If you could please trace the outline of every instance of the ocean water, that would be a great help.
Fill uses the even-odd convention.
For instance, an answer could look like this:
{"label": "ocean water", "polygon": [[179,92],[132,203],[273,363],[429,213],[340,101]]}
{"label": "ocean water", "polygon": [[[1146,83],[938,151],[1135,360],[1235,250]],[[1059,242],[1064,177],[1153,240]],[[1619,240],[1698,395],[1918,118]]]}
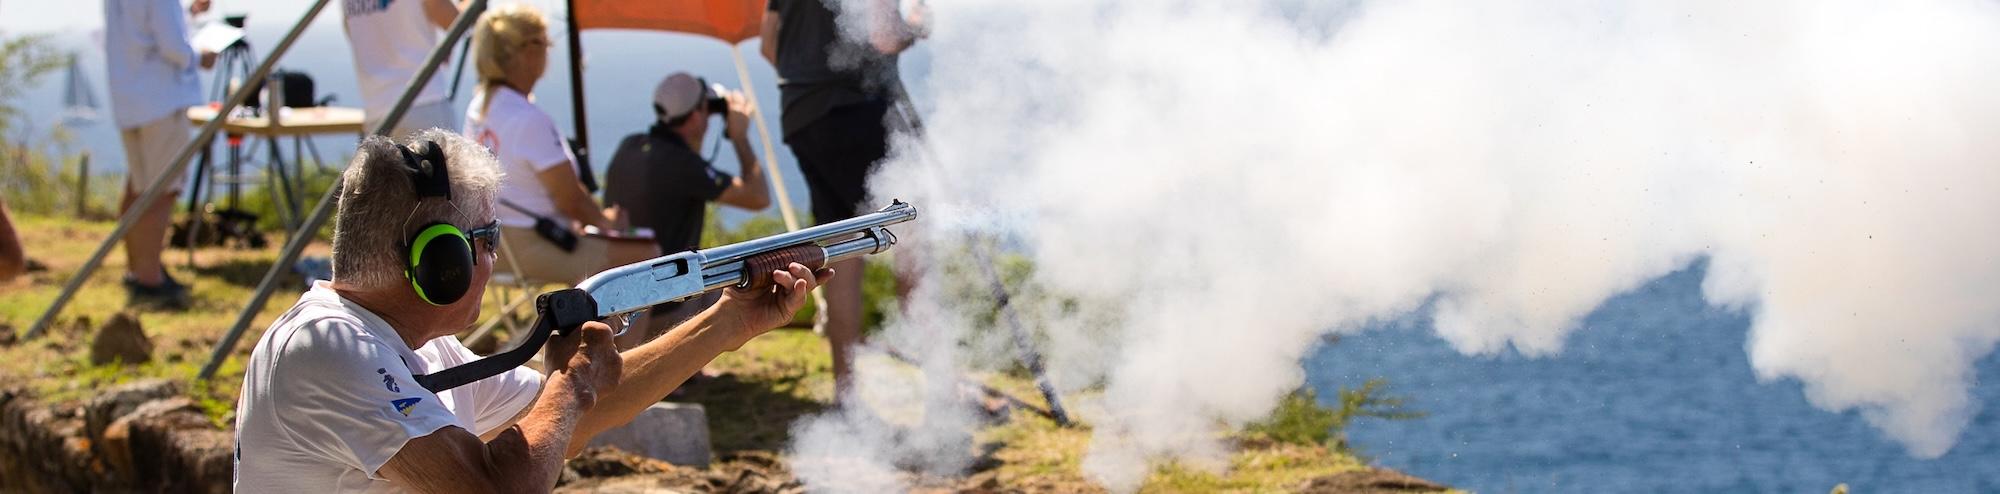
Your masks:
{"label": "ocean water", "polygon": [[[1856,492],[2000,493],[2000,411],[2000,385],[1985,381],[1974,386],[1975,401],[1985,405],[1948,454],[1936,459],[1916,459],[1853,411],[1834,413],[1811,406],[1797,380],[1757,381],[1745,352],[1749,315],[1706,305],[1700,292],[1704,264],[1699,262],[1604,303],[1568,339],[1562,354],[1532,359],[1513,353],[1482,357],[1460,355],[1436,335],[1423,315],[1382,326],[1319,349],[1306,360],[1308,383],[1328,398],[1337,389],[1380,376],[1428,417],[1405,421],[1358,419],[1347,431],[1350,444],[1379,465],[1477,492],[1826,492],[1844,482]],[[2000,376],[2000,358],[1988,357],[1978,362],[1978,377]]]}

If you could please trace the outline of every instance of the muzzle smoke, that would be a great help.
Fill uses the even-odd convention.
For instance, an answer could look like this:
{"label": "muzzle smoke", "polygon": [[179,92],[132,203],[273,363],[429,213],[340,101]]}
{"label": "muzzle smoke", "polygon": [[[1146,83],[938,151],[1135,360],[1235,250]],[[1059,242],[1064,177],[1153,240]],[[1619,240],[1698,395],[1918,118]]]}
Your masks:
{"label": "muzzle smoke", "polygon": [[[1075,0],[933,0],[932,72],[913,80],[929,131],[921,143],[906,136],[872,182],[875,195],[909,200],[927,210],[914,235],[943,260],[972,238],[997,238],[1036,267],[1018,305],[1041,332],[1052,377],[1070,390],[1102,387],[1073,409],[1095,429],[1085,471],[1111,489],[1131,491],[1160,460],[1224,466],[1227,452],[1215,432],[1257,419],[1303,380],[1299,360],[1317,338],[1431,307],[1439,333],[1464,353],[1554,355],[1582,317],[1609,297],[1707,256],[1706,298],[1754,316],[1749,351],[1760,380],[1798,379],[1812,402],[1831,412],[1854,410],[1920,458],[1948,452],[1978,406],[1967,397],[1972,366],[2000,337],[2000,75],[2000,7],[1989,1],[1615,1],[1384,2]],[[875,345],[896,347],[925,361],[923,375],[893,365],[861,369],[863,404],[924,410],[915,431],[895,432],[851,409],[800,423],[793,453],[802,458],[846,457],[838,468],[799,469],[817,487],[873,470],[891,487],[896,466],[948,471],[966,465],[968,412],[929,378],[1004,364],[1013,353],[973,328],[991,300],[951,295],[954,280],[977,272],[939,268]]]}

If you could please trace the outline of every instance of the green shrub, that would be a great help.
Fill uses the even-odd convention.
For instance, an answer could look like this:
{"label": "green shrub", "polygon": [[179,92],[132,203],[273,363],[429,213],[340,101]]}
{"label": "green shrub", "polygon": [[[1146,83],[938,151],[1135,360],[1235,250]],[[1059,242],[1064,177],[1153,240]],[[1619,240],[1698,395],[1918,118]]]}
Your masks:
{"label": "green shrub", "polygon": [[0,32],[0,197],[4,197],[10,208],[26,212],[48,214],[60,212],[73,213],[75,208],[75,173],[67,168],[66,160],[51,159],[46,151],[47,145],[67,146],[73,139],[69,132],[58,123],[51,123],[46,133],[37,130],[37,125],[15,105],[25,89],[36,86],[43,78],[59,70],[70,60],[70,56],[59,52],[46,35],[11,36]]}
{"label": "green shrub", "polygon": [[1316,392],[1310,388],[1301,388],[1286,396],[1267,419],[1245,426],[1244,434],[1277,442],[1303,445],[1322,444],[1343,451],[1347,449],[1344,437],[1344,428],[1355,418],[1363,417],[1396,420],[1420,419],[1424,414],[1407,408],[1405,398],[1386,395],[1387,381],[1379,377],[1367,381],[1358,389],[1340,388],[1336,405],[1329,407],[1320,404]]}
{"label": "green shrub", "polygon": [[1320,444],[1331,444],[1331,439],[1339,433],[1335,431],[1344,425],[1339,412],[1318,404],[1316,392],[1309,388],[1302,388],[1284,397],[1266,420],[1250,424],[1244,432],[1278,442],[1303,445]]}
{"label": "green shrub", "polygon": [[[0,153],[7,157],[0,164],[0,196],[6,199],[8,207],[16,211],[44,215],[73,216],[77,214],[78,198],[77,184],[80,179],[80,158],[56,160],[39,150],[0,144]],[[86,218],[99,219],[113,217],[123,186],[122,175],[94,173],[87,178],[91,181],[86,187],[82,215]]]}
{"label": "green shrub", "polygon": [[16,36],[0,33],[0,134],[14,139],[13,126],[22,113],[14,104],[25,88],[33,87],[44,77],[64,67],[71,59],[69,55],[58,51],[48,36],[35,34]]}
{"label": "green shrub", "polygon": [[[346,160],[325,168],[306,163],[301,166],[300,176],[293,177],[294,202],[301,209],[285,214],[296,214],[292,221],[302,223],[326,192],[340,180],[340,174]],[[244,185],[241,192],[239,209],[257,215],[256,228],[261,231],[274,232],[286,230],[285,218],[279,214],[279,203],[284,196],[273,189],[267,183],[256,185]],[[228,206],[227,185],[217,186],[211,182],[203,187],[216,187],[204,192],[210,203],[220,208]],[[320,238],[330,240],[331,228],[323,227],[319,233]],[[273,243],[281,242],[282,238],[272,238]],[[327,226],[332,223],[330,217]]]}

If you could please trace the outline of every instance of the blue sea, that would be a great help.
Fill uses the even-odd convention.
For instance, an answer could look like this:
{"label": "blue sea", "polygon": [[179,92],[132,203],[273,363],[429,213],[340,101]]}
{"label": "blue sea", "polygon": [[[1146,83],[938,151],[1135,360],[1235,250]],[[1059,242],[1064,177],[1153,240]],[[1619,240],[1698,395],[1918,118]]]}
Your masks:
{"label": "blue sea", "polygon": [[[1972,388],[1976,401],[1985,405],[1948,454],[1936,459],[1916,459],[1853,411],[1834,413],[1810,405],[1797,380],[1757,381],[1745,350],[1749,315],[1707,305],[1699,291],[1705,268],[1698,263],[1610,300],[1591,313],[1557,356],[1529,358],[1513,353],[1481,357],[1460,355],[1435,334],[1427,317],[1419,316],[1344,338],[1307,358],[1308,381],[1323,397],[1379,376],[1427,417],[1403,421],[1359,419],[1346,430],[1350,445],[1377,464],[1463,489],[1486,493],[1537,492],[1772,492],[1823,493],[1844,482],[1855,492],[2000,493],[2000,406],[2000,385],[1983,381]],[[1977,363],[1980,377],[2000,375],[2000,359],[1990,356]]]}

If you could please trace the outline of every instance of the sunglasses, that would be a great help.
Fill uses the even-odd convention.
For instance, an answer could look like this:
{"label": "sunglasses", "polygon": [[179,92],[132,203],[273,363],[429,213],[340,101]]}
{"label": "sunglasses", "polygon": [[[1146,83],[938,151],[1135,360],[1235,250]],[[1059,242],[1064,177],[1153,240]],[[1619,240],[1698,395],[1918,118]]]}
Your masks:
{"label": "sunglasses", "polygon": [[[484,244],[489,255],[497,255],[497,243],[499,239],[499,225],[496,219],[487,225],[464,231],[468,239],[484,240]],[[475,257],[475,265],[477,262],[477,257]]]}

